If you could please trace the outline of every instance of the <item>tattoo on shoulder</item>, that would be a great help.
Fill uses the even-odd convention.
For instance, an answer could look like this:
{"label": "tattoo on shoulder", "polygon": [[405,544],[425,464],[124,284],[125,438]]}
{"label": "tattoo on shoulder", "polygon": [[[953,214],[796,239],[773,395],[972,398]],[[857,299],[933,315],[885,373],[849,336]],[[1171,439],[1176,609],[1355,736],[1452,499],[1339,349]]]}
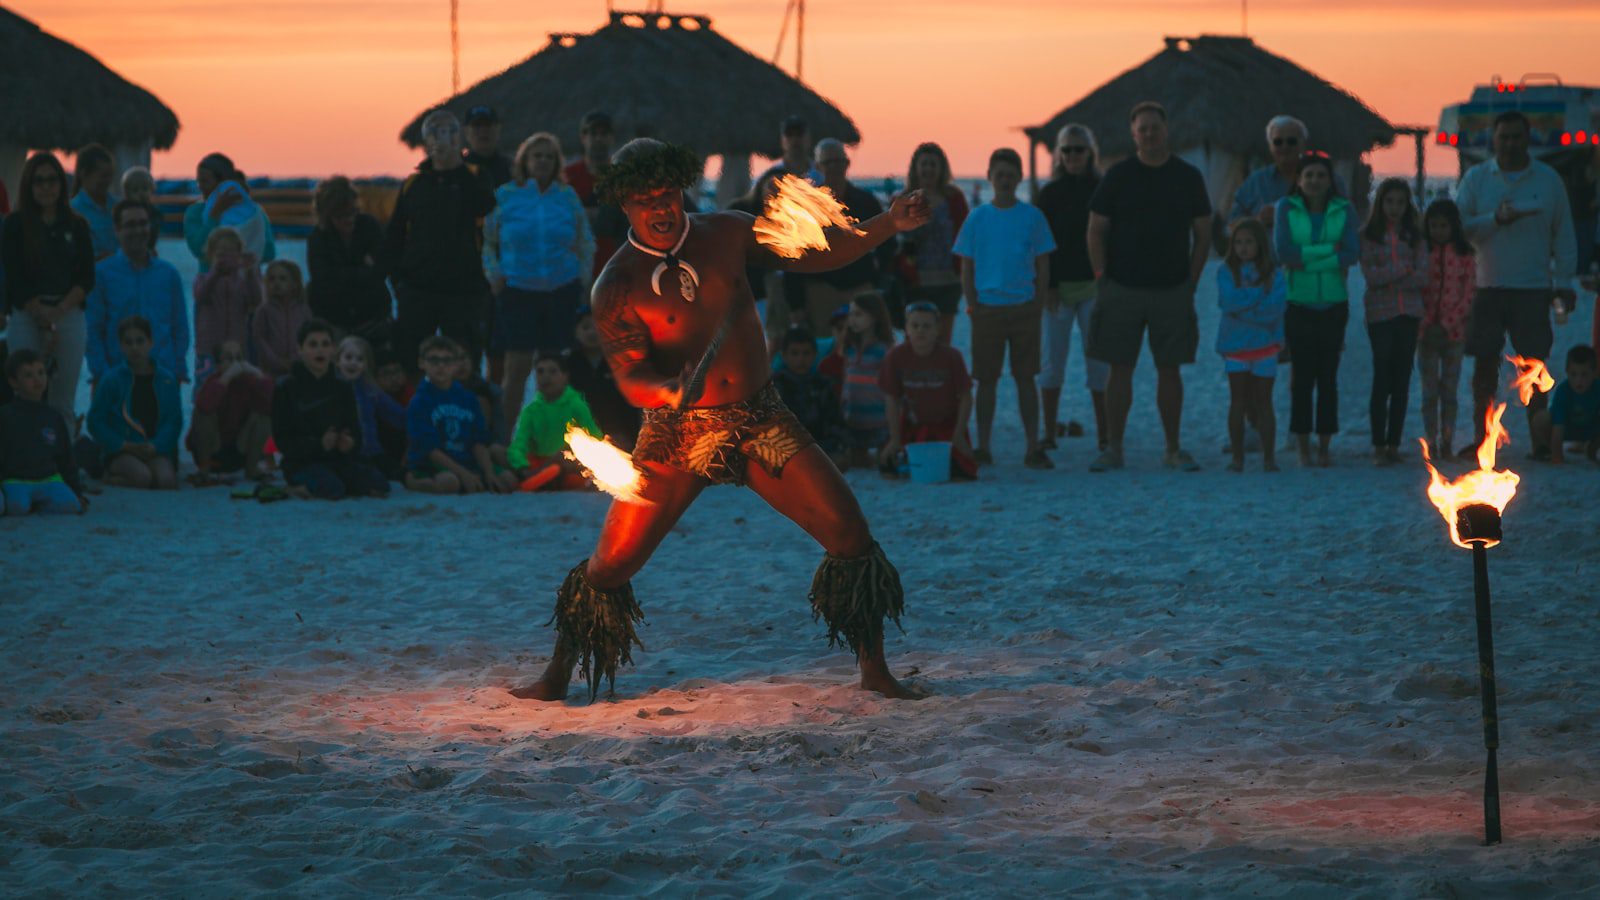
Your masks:
{"label": "tattoo on shoulder", "polygon": [[593,312],[604,350],[613,362],[630,361],[643,357],[650,345],[648,329],[629,305],[623,279],[603,275],[593,292]]}

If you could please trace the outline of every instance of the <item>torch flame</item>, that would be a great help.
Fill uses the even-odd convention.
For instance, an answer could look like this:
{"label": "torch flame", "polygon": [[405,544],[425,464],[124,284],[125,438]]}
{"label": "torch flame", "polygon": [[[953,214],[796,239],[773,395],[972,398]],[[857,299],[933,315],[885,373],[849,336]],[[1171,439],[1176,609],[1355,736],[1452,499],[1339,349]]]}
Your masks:
{"label": "torch flame", "polygon": [[808,250],[825,250],[830,246],[823,230],[828,227],[848,228],[858,234],[865,233],[853,227],[856,220],[848,216],[840,202],[829,192],[793,175],[783,175],[776,180],[776,192],[767,200],[763,214],[754,225],[757,240],[776,254],[785,258],[798,259]]}
{"label": "torch flame", "polygon": [[[1514,472],[1494,470],[1497,448],[1509,443],[1509,434],[1500,422],[1507,405],[1494,403],[1485,416],[1485,436],[1477,451],[1479,468],[1469,472],[1453,482],[1446,481],[1432,464],[1426,441],[1421,441],[1423,458],[1430,475],[1428,496],[1446,521],[1451,540],[1458,546],[1470,549],[1470,545],[1463,541],[1457,529],[1457,514],[1462,507],[1477,504],[1489,505],[1501,514],[1515,494],[1520,478]],[[1486,542],[1484,546],[1492,546],[1499,541]]]}
{"label": "torch flame", "polygon": [[1536,359],[1526,359],[1520,356],[1508,356],[1505,358],[1517,368],[1517,375],[1511,386],[1518,391],[1521,402],[1525,407],[1529,404],[1536,389],[1540,394],[1549,392],[1554,386],[1554,381],[1543,361]]}
{"label": "torch flame", "polygon": [[636,503],[647,503],[639,492],[643,487],[643,476],[633,463],[631,456],[606,440],[596,439],[575,424],[569,424],[566,439],[572,456],[587,470],[591,481],[600,489],[619,500]]}

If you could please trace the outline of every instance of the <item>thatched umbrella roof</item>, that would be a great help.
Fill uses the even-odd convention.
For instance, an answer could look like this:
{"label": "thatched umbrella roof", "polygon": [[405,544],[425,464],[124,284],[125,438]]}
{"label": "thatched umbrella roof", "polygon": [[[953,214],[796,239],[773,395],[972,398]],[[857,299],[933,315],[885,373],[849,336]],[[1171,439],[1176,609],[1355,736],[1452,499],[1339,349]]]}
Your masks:
{"label": "thatched umbrella roof", "polygon": [[502,120],[502,149],[510,153],[526,136],[542,130],[558,134],[567,153],[577,152],[579,120],[590,110],[602,110],[612,115],[619,141],[645,135],[682,144],[701,154],[746,154],[780,156],[779,123],[790,114],[806,118],[813,139],[832,137],[853,145],[861,139],[855,125],[837,107],[772,64],[753,55],[716,32],[707,16],[613,12],[607,25],[590,34],[552,33],[547,45],[527,59],[418,114],[400,134],[408,146],[421,146],[420,120],[432,109],[446,108],[461,116],[474,105],[494,106]]}
{"label": "thatched umbrella roof", "polygon": [[107,146],[148,144],[160,150],[172,146],[180,128],[176,115],[150,92],[128,81],[73,44],[42,31],[35,23],[0,7],[0,97],[4,98],[4,113],[0,115],[0,143],[39,149],[74,149],[95,141]]}
{"label": "thatched umbrella roof", "polygon": [[1204,143],[1248,157],[1266,156],[1264,125],[1274,116],[1288,113],[1306,122],[1311,134],[1311,145],[1335,157],[1354,159],[1376,146],[1388,146],[1395,138],[1394,126],[1354,96],[1288,60],[1264,50],[1247,37],[1203,36],[1196,38],[1166,37],[1163,51],[1103,85],[1041,125],[1023,128],[1031,140],[1050,145],[1061,125],[1076,121],[1093,128],[1104,157],[1121,157],[1134,153],[1127,112],[1139,101],[1156,100],[1167,108],[1173,147],[1178,151]]}

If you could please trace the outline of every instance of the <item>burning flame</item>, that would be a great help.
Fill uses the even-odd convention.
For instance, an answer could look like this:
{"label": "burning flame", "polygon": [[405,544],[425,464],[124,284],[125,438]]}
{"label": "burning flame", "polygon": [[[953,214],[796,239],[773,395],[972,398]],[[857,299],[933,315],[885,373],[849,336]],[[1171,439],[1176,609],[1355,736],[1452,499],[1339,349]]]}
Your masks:
{"label": "burning flame", "polygon": [[572,456],[587,470],[591,481],[600,489],[619,500],[636,503],[647,503],[639,493],[644,483],[643,476],[633,463],[631,456],[606,440],[596,439],[575,424],[569,424],[566,439]]}
{"label": "burning flame", "polygon": [[776,180],[776,192],[767,200],[763,214],[754,225],[757,240],[778,255],[786,258],[799,259],[808,250],[825,250],[830,246],[823,229],[831,226],[850,229],[857,234],[865,234],[853,226],[856,220],[847,215],[839,201],[829,192],[793,175],[783,175]]}
{"label": "burning flame", "polygon": [[1540,393],[1548,393],[1554,386],[1554,381],[1543,361],[1536,359],[1528,359],[1518,356],[1508,356],[1505,358],[1517,368],[1517,375],[1511,386],[1518,391],[1522,404],[1526,407],[1530,402],[1536,389]]}
{"label": "burning flame", "polygon": [[[1496,449],[1509,443],[1509,434],[1500,422],[1507,405],[1494,403],[1485,416],[1485,438],[1477,449],[1478,469],[1469,472],[1453,482],[1447,482],[1432,464],[1426,441],[1421,441],[1423,458],[1430,475],[1428,496],[1445,520],[1452,540],[1457,546],[1470,549],[1457,532],[1457,514],[1461,508],[1475,504],[1489,505],[1501,514],[1515,494],[1520,478],[1513,471],[1495,471]],[[1497,541],[1484,546],[1493,546]]]}

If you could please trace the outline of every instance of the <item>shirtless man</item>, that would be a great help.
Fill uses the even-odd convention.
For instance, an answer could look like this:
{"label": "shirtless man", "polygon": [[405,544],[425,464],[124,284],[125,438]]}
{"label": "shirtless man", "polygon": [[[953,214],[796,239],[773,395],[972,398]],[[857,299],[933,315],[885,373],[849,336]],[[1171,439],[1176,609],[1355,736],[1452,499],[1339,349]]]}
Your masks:
{"label": "shirtless man", "polygon": [[747,259],[792,271],[821,272],[848,264],[894,236],[924,224],[929,213],[920,193],[896,200],[889,211],[857,226],[865,234],[830,228],[830,249],[789,261],[757,244],[751,215],[737,212],[685,215],[682,192],[700,180],[702,164],[689,150],[641,138],[617,150],[599,188],[621,206],[631,226],[629,240],[609,262],[594,285],[592,306],[608,362],[623,395],[645,413],[633,461],[645,475],[644,503],[613,502],[593,554],[571,571],[558,591],[554,618],[557,637],[551,660],[540,680],[511,692],[521,699],[564,700],[574,665],[579,666],[595,698],[602,678],[614,683],[616,666],[631,661],[635,622],[643,619],[629,583],[695,498],[710,483],[744,484],[810,534],[827,551],[810,590],[813,611],[829,628],[830,643],[848,647],[857,655],[862,687],[895,699],[915,696],[893,677],[883,655],[883,618],[898,620],[904,603],[898,574],[873,539],[859,505],[837,469],[776,395],[762,325],[746,277]]}

